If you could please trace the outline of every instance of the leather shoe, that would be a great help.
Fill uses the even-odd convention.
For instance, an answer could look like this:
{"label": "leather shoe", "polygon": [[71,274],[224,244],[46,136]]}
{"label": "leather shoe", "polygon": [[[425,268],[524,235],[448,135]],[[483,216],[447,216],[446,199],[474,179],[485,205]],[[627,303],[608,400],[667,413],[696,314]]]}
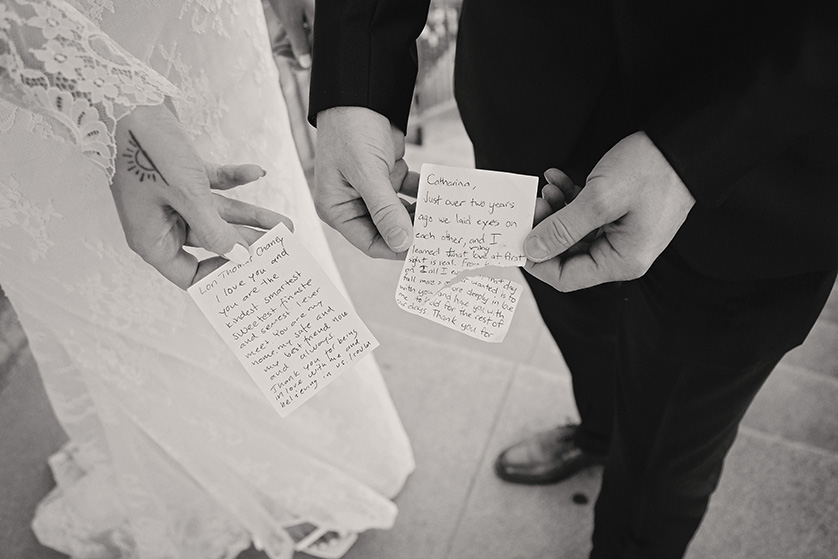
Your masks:
{"label": "leather shoe", "polygon": [[495,463],[495,469],[498,476],[508,482],[533,485],[552,484],[563,480],[588,467],[604,463],[606,457],[585,452],[577,446],[574,436],[578,425],[564,425],[547,431],[541,432],[504,450],[498,457]]}

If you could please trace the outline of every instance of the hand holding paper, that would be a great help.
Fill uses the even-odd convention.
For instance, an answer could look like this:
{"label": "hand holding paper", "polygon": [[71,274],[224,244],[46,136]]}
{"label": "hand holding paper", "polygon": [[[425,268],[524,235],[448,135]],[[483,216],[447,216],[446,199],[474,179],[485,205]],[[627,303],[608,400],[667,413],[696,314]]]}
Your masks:
{"label": "hand holding paper", "polygon": [[416,173],[409,172],[404,159],[405,143],[404,134],[380,114],[364,107],[334,107],[319,113],[317,119],[318,125],[314,199],[319,217],[338,231],[357,248],[372,257],[398,259],[409,247],[413,230],[409,216],[398,194],[416,195]]}
{"label": "hand holding paper", "polygon": [[[605,154],[589,176],[586,186],[573,201],[536,226],[527,239],[525,246],[528,258],[536,263],[527,263],[526,270],[560,291],[571,291],[607,282],[634,279],[643,275],[669,243],[682,225],[695,202],[694,198],[660,151],[642,131],[624,139]],[[574,254],[562,254],[600,227],[601,233],[589,247]]]}
{"label": "hand holding paper", "polygon": [[[255,165],[221,166],[202,161],[187,134],[172,112],[163,105],[138,107],[119,121],[116,130],[118,154],[111,189],[117,211],[129,246],[170,281],[185,289],[230,259],[248,258],[246,246],[261,235],[262,230],[272,228],[282,221],[291,226],[290,220],[272,211],[216,194],[212,190],[225,190],[254,181],[263,176],[265,171]],[[183,246],[199,246],[220,256],[200,261]]]}
{"label": "hand holding paper", "polygon": [[396,300],[400,308],[484,341],[501,342],[508,330],[521,290],[521,285],[508,280],[479,276],[469,276],[457,281],[459,274],[490,266],[522,266],[526,260],[523,250],[523,240],[531,228],[538,178],[504,173],[430,165],[422,165],[414,225],[414,239],[404,265],[397,289]]}

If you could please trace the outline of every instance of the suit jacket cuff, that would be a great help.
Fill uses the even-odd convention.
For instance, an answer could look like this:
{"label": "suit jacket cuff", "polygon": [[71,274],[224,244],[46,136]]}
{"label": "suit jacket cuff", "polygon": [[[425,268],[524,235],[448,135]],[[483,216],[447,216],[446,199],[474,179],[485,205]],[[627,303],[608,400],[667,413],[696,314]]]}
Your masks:
{"label": "suit jacket cuff", "polygon": [[392,124],[406,131],[418,66],[417,62],[416,39],[421,32],[427,17],[429,0],[318,0],[316,7],[312,74],[310,92],[309,121],[316,126],[316,116],[320,111],[337,106],[359,106],[369,108],[387,117]]}

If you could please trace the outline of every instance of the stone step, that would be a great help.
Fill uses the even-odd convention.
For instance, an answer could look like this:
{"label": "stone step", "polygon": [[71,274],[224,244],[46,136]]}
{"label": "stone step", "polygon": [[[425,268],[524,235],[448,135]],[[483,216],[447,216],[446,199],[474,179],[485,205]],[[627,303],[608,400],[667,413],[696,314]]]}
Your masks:
{"label": "stone step", "polygon": [[790,364],[785,359],[770,376],[756,398],[742,422],[745,427],[790,441],[838,454],[838,415],[835,411],[835,405],[838,400],[838,379],[830,376],[812,372]]}
{"label": "stone step", "polygon": [[815,450],[743,427],[727,459],[720,485],[710,502],[710,509],[687,554],[687,559],[834,559],[838,538],[835,520],[838,509],[838,458],[834,454]]}
{"label": "stone step", "polygon": [[828,315],[833,311],[825,311],[815,325],[804,343],[787,354],[783,360],[783,363],[830,377],[838,380],[838,322],[831,320]]}
{"label": "stone step", "polygon": [[824,309],[821,314],[821,318],[832,322],[838,324],[838,287],[832,289],[832,291]]}

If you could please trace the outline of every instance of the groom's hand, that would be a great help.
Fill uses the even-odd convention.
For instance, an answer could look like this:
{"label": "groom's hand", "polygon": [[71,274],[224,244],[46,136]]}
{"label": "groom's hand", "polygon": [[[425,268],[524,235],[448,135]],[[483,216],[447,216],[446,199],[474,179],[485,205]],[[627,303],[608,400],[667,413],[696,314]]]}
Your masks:
{"label": "groom's hand", "polygon": [[396,259],[403,257],[411,243],[413,232],[411,219],[399,194],[415,197],[418,185],[418,174],[408,171],[408,166],[403,159],[405,146],[404,134],[397,128],[392,126],[387,118],[369,109],[360,107],[337,107],[318,112],[317,119],[318,126],[315,171],[314,203],[320,218],[338,231],[355,246],[372,257]]}
{"label": "groom's hand", "polygon": [[643,275],[669,243],[682,225],[695,202],[694,198],[669,163],[644,132],[638,132],[622,140],[603,156],[591,173],[584,188],[566,205],[536,225],[525,241],[524,249],[529,261],[525,267],[530,273],[561,291],[572,291],[607,282],[635,279]]}

